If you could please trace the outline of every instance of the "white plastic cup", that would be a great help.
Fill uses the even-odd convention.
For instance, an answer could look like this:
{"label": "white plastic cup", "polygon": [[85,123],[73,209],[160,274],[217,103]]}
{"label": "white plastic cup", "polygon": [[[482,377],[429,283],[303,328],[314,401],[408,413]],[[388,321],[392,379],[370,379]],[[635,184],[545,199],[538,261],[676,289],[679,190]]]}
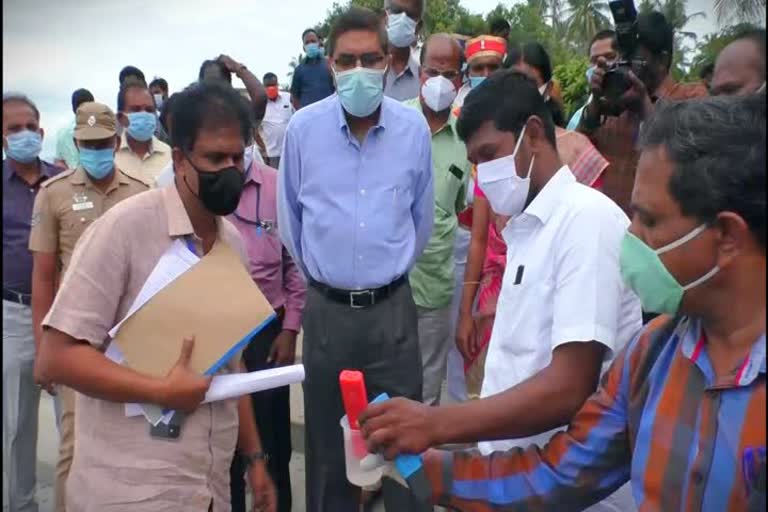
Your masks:
{"label": "white plastic cup", "polygon": [[339,422],[343,431],[346,473],[348,481],[355,486],[362,487],[372,486],[378,483],[381,479],[383,475],[383,469],[381,466],[370,469],[361,466],[361,461],[369,455],[362,433],[358,430],[350,429],[346,414]]}

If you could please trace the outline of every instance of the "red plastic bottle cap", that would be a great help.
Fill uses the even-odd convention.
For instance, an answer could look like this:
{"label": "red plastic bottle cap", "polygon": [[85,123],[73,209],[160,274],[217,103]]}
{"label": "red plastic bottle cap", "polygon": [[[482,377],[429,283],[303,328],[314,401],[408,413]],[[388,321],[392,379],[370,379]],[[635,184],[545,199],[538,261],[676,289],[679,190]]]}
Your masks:
{"label": "red plastic bottle cap", "polygon": [[360,429],[358,420],[360,415],[368,405],[368,399],[365,386],[364,378],[362,372],[353,370],[345,370],[340,373],[339,380],[343,403],[348,420],[350,428],[356,430]]}

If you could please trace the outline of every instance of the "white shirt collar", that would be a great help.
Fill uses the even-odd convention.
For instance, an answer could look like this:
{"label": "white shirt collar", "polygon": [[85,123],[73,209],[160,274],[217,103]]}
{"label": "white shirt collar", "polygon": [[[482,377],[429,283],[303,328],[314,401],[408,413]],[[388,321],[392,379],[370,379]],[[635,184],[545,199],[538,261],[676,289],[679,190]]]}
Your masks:
{"label": "white shirt collar", "polygon": [[565,188],[576,182],[576,179],[568,166],[564,165],[554,174],[524,211],[522,215],[527,215],[536,217],[545,225],[552,213],[560,201],[561,194]]}

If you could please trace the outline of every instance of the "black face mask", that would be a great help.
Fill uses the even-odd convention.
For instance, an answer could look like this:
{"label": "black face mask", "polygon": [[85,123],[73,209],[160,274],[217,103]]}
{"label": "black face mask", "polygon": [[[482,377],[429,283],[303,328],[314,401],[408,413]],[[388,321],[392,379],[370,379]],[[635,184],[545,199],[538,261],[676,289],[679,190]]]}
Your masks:
{"label": "black face mask", "polygon": [[[229,167],[216,171],[204,171],[197,168],[188,155],[184,155],[198,174],[199,192],[197,196],[208,211],[219,216],[226,216],[232,213],[237,209],[243,189],[245,180],[244,174],[236,167]],[[185,176],[185,184],[192,191],[187,182]]]}

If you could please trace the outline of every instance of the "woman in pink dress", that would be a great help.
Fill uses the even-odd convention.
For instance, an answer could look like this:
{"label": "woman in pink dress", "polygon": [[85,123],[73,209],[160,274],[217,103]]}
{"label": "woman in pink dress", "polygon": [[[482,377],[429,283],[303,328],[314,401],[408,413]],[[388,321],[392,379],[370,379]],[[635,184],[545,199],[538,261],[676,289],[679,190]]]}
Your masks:
{"label": "woman in pink dress", "polygon": [[[467,393],[470,399],[479,397],[483,379],[485,358],[490,340],[506,262],[507,245],[501,233],[509,218],[496,215],[492,211],[481,189],[475,185],[472,213],[472,229],[457,331],[457,345],[464,358]],[[519,48],[510,48],[506,65],[524,72],[537,82],[540,91],[552,109],[556,130],[558,152],[564,164],[568,165],[579,182],[590,187],[600,189],[602,174],[608,166],[608,162],[597,150],[585,135],[563,129],[564,121],[560,105],[548,95],[552,86],[552,69],[549,57],[543,47],[537,43],[529,43]]]}

